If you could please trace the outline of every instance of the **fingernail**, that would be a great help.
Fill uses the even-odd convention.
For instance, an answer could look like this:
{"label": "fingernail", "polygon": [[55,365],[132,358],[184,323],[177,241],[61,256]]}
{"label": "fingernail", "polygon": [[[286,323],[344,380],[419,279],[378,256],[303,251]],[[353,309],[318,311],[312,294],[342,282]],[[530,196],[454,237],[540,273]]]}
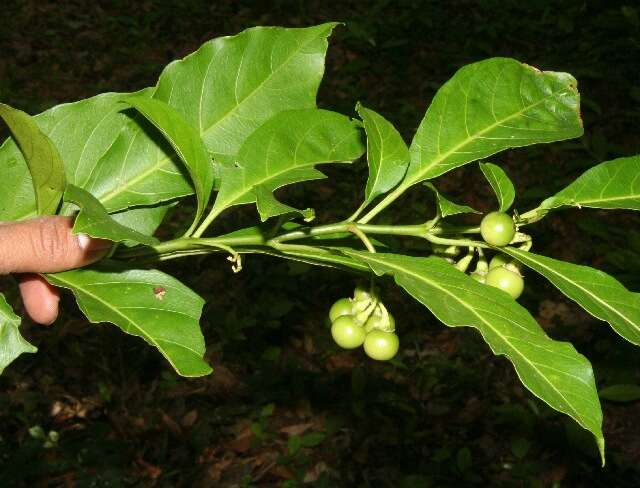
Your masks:
{"label": "fingernail", "polygon": [[87,250],[89,246],[91,243],[91,239],[87,234],[81,233],[76,236],[79,247],[84,250]]}
{"label": "fingernail", "polygon": [[84,233],[80,233],[76,235],[78,244],[81,249],[85,251],[100,251],[108,249],[112,246],[112,242],[108,240],[93,238]]}

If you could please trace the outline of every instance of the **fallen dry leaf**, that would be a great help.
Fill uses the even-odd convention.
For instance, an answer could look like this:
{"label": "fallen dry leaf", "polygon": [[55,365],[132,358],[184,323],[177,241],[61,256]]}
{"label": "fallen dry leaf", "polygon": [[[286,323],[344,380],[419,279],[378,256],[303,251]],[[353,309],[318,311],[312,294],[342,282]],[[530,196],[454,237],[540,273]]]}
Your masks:
{"label": "fallen dry leaf", "polygon": [[186,428],[190,428],[194,425],[198,418],[198,411],[194,409],[184,415],[181,421],[182,426]]}
{"label": "fallen dry leaf", "polygon": [[312,423],[304,423],[302,424],[292,425],[281,428],[280,432],[287,434],[289,436],[293,436],[300,435],[308,430],[315,425]]}

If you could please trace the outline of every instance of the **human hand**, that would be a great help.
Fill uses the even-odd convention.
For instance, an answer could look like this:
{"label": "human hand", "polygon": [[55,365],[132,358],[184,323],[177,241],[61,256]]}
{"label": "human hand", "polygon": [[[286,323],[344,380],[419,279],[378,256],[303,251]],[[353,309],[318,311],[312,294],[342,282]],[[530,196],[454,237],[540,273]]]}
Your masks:
{"label": "human hand", "polygon": [[73,221],[70,217],[54,216],[48,216],[17,222],[0,222],[0,274],[18,273],[19,288],[26,311],[34,322],[47,325],[53,323],[58,315],[59,291],[36,273],[58,272],[87,265],[100,259],[108,252],[113,242],[100,239],[94,239],[84,234],[72,234]]}

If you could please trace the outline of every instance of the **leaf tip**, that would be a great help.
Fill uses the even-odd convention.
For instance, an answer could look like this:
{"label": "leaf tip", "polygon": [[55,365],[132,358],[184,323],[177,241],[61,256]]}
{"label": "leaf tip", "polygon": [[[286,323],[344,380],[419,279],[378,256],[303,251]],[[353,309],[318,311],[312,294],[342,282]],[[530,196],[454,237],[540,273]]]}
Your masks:
{"label": "leaf tip", "polygon": [[604,468],[606,463],[605,452],[605,441],[603,436],[598,436],[600,437],[596,437],[596,441],[600,455],[601,461],[601,467]]}

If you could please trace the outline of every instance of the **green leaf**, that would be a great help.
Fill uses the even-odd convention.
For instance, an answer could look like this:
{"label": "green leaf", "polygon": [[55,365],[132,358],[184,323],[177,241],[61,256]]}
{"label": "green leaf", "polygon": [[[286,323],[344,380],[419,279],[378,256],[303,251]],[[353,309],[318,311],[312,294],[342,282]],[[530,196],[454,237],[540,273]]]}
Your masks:
{"label": "green leaf", "polygon": [[542,202],[539,207],[520,216],[529,222],[540,220],[548,211],[564,206],[600,208],[605,209],[623,209],[640,210],[640,155],[615,159],[601,163],[589,169],[563,190]]}
{"label": "green leaf", "polygon": [[[119,135],[131,121],[129,116],[121,112],[122,106],[120,100],[127,94],[107,93],[74,103],[59,105],[34,117],[39,129],[52,140],[64,162],[67,182],[86,189],[90,187],[92,175],[99,173],[102,180],[99,186],[102,195],[106,195],[123,183],[120,163],[105,173],[99,163],[102,157],[116,141]],[[33,186],[27,165],[22,154],[13,140],[9,139],[0,147],[0,220],[20,220],[37,215]],[[115,218],[124,224],[152,234],[167,210],[154,206],[119,213]],[[153,188],[162,189],[167,173],[159,171],[148,176],[152,178],[148,194],[154,196]],[[185,189],[185,194],[193,192],[188,180],[177,170],[181,187]],[[147,89],[135,94],[149,96],[151,91]],[[63,205],[63,213],[70,210],[68,205]]]}
{"label": "green leaf", "polygon": [[[181,60],[169,64],[161,74],[153,98],[162,101],[176,110],[198,132],[210,155],[221,161],[232,162],[242,144],[253,131],[274,114],[283,110],[315,107],[316,93],[324,71],[324,59],[328,37],[335,24],[326,24],[316,27],[297,29],[260,27],[247,30],[235,36],[217,38],[205,43],[194,53]],[[96,173],[85,188],[101,200],[110,213],[136,205],[150,205],[191,194],[193,190],[177,164],[175,152],[153,138],[153,133],[142,121],[132,120],[100,161],[100,172]],[[103,188],[106,181],[115,179],[106,175],[118,175],[117,185],[108,184]]]}
{"label": "green leaf", "polygon": [[430,179],[475,160],[482,159],[505,149],[578,137],[584,132],[579,114],[579,98],[575,79],[567,73],[542,72],[532,67],[509,58],[492,58],[462,67],[447,83],[440,88],[420,125],[410,146],[411,162],[402,186],[407,187],[423,180]]}
{"label": "green leaf", "polygon": [[386,119],[374,111],[358,103],[356,106],[356,110],[362,119],[367,136],[367,157],[369,168],[369,175],[365,191],[365,201],[363,205],[367,205],[377,197],[387,192],[397,185],[404,178],[409,162],[409,149],[396,128]]}
{"label": "green leaf", "polygon": [[[28,114],[4,104],[0,103],[0,115],[9,127],[26,161],[30,173],[35,195],[35,201],[38,215],[48,215],[55,214],[65,188],[65,178],[63,162],[54,144],[39,128],[32,118]],[[14,196],[14,191],[9,194]]]}
{"label": "green leaf", "polygon": [[455,203],[445,198],[433,184],[427,181],[424,185],[435,193],[439,211],[443,219],[449,216],[465,213],[474,213],[479,214],[480,212],[468,206]]}
{"label": "green leaf", "polygon": [[[105,207],[110,213],[136,206],[152,206],[160,202],[165,202],[192,194],[194,190],[187,172],[173,149],[152,124],[141,116],[126,120],[117,136],[94,166],[87,179],[78,185],[93,194]],[[122,110],[122,102],[118,105]]]}
{"label": "green leaf", "polygon": [[546,278],[564,294],[577,303],[594,317],[608,322],[617,333],[633,344],[640,345],[640,294],[630,292],[624,286],[611,276],[599,270],[585,266],[565,262],[510,247],[503,247],[500,251],[511,256],[542,275]]}
{"label": "green leaf", "polygon": [[167,213],[171,208],[175,207],[178,202],[168,202],[170,203],[159,204],[154,206],[144,207],[138,207],[126,210],[121,212],[110,214],[111,218],[124,226],[148,236],[152,236]]}
{"label": "green leaf", "polygon": [[193,126],[197,128],[207,147],[215,159],[228,162],[234,158],[249,135],[279,111],[315,107],[316,94],[323,75],[327,40],[336,23],[327,23],[307,28],[258,27],[246,30],[235,36],[213,39],[182,60],[169,64],[161,75],[154,97],[174,107]]}
{"label": "green leaf", "polygon": [[[119,113],[122,107],[118,102],[123,94],[107,93],[74,103],[58,105],[34,117],[35,121],[42,132],[55,144],[64,163],[67,182],[84,188],[101,156],[111,145],[129,118],[125,115]],[[0,149],[0,220],[20,220],[37,215],[32,184],[28,169],[22,155],[13,141],[7,140]],[[15,200],[6,197],[6,195],[15,195]]]}
{"label": "green leaf", "polygon": [[298,453],[302,446],[302,440],[300,436],[294,435],[290,437],[289,438],[287,442],[288,452],[289,456],[292,456]]}
{"label": "green leaf", "polygon": [[192,377],[201,376],[211,373],[211,369],[203,359],[205,348],[204,340],[199,327],[199,320],[204,301],[192,291],[174,278],[156,270],[126,270],[104,267],[86,268],[45,275],[46,279],[53,285],[69,289],[73,292],[81,309],[92,323],[110,322],[118,326],[126,333],[140,337],[158,349],[180,375]]}
{"label": "green leaf", "polygon": [[190,234],[200,220],[210,197],[213,186],[214,176],[213,164],[207,150],[197,130],[186,122],[182,116],[173,108],[161,101],[139,96],[125,98],[124,101],[135,108],[141,113],[163,134],[187,168],[196,191],[197,203],[196,215],[193,224],[186,234]]}
{"label": "green leaf", "polygon": [[640,385],[632,384],[617,384],[601,389],[599,393],[600,398],[610,401],[619,402],[631,402],[640,400]]}
{"label": "green leaf", "polygon": [[302,442],[302,446],[307,448],[314,447],[318,445],[324,441],[326,437],[326,434],[322,432],[311,432],[304,435],[301,440]]}
{"label": "green leaf", "polygon": [[225,209],[234,205],[256,202],[262,220],[285,213],[292,212],[297,210],[276,200],[272,193],[278,188],[293,183],[323,178],[324,174],[313,167],[319,163],[348,162],[361,156],[364,151],[357,126],[345,116],[329,111],[316,109],[280,112],[264,124],[247,139],[240,150],[237,163],[222,165],[222,183],[211,213],[211,221]]}
{"label": "green leaf", "polygon": [[84,233],[93,237],[107,239],[116,242],[129,241],[135,243],[151,245],[158,243],[156,238],[143,234],[117,222],[112,217],[95,197],[85,190],[74,185],[68,184],[64,196],[65,201],[78,205],[81,209],[75,220],[73,229],[75,233]]}
{"label": "green leaf", "polygon": [[535,395],[555,409],[570,416],[595,436],[604,464],[604,440],[601,428],[602,415],[591,366],[587,359],[576,351],[570,343],[554,341],[548,337],[526,310],[504,292],[476,282],[438,257],[425,258],[386,254],[345,251],[346,254],[369,264],[376,275],[389,274],[393,276],[397,284],[430,310],[439,320],[451,327],[468,326],[476,328],[495,354],[504,355],[512,362],[521,381]]}
{"label": "green leaf", "polygon": [[[210,153],[221,159],[233,158],[246,138],[273,114],[283,110],[314,107],[317,90],[323,75],[327,38],[336,24],[332,23],[308,28],[281,28],[261,27],[250,29],[236,36],[219,38],[207,42],[197,51],[184,59],[168,65],[161,75],[157,89],[144,90],[141,94],[161,100],[176,109],[199,133]],[[110,213],[134,206],[150,206],[191,194],[193,190],[172,149],[143,118],[132,119],[127,112],[121,112],[123,94],[108,93],[79,102],[57,106],[35,117],[39,126],[56,144],[64,161],[68,181],[87,190],[99,199]],[[35,215],[35,209],[31,204],[33,192],[28,174],[21,165],[22,159],[8,144],[0,150],[0,219],[17,220]],[[160,213],[150,209],[149,218],[158,217]]]}
{"label": "green leaf", "polygon": [[515,198],[515,189],[513,184],[503,169],[496,165],[488,162],[486,163],[479,163],[480,168],[489,183],[494,191],[498,200],[499,208],[499,212],[506,212],[511,206]]}
{"label": "green leaf", "polygon": [[525,438],[518,438],[511,442],[511,451],[514,456],[519,459],[524,459],[531,448],[531,443]]}
{"label": "green leaf", "polygon": [[8,365],[23,353],[33,353],[38,350],[23,338],[19,331],[21,320],[15,313],[2,294],[0,294],[0,375]]}

